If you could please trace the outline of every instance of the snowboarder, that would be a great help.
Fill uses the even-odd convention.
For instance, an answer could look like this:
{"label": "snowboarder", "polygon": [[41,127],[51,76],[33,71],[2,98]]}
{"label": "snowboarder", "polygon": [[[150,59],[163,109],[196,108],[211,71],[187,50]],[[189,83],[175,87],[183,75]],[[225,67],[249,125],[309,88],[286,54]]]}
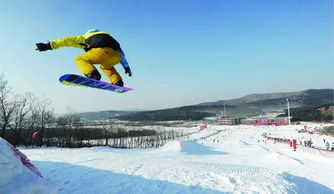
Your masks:
{"label": "snowboarder", "polygon": [[117,85],[122,86],[124,85],[123,81],[121,77],[114,67],[116,64],[121,63],[126,72],[131,78],[132,73],[124,53],[121,48],[119,43],[110,35],[106,32],[102,32],[96,29],[89,29],[84,35],[78,36],[69,36],[46,43],[36,43],[38,52],[57,49],[61,47],[73,47],[83,49],[87,52],[76,57],[75,61],[81,73],[88,77],[93,79],[100,80],[101,79],[101,75],[94,66],[94,64],[99,64],[101,69],[104,73],[110,80],[111,83]]}

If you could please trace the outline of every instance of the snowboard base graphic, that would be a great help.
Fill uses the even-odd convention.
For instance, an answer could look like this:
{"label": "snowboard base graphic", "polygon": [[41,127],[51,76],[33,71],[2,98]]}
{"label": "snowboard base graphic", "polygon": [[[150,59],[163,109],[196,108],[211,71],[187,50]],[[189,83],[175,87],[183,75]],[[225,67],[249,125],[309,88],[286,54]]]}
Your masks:
{"label": "snowboard base graphic", "polygon": [[119,93],[122,93],[127,92],[133,90],[132,88],[123,87],[112,84],[105,82],[89,78],[73,74],[68,74],[61,76],[59,79],[60,83],[64,84],[65,85],[69,85],[76,86],[93,88],[111,91]]}

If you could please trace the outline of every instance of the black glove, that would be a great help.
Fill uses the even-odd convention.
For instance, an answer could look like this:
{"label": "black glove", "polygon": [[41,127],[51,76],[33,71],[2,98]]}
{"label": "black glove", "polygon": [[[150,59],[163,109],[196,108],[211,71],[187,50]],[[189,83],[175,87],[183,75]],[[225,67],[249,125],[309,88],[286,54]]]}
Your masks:
{"label": "black glove", "polygon": [[131,67],[126,67],[124,68],[125,70],[125,74],[129,74],[130,78],[132,76],[132,72],[130,68]]}
{"label": "black glove", "polygon": [[50,43],[49,41],[48,43],[44,44],[46,43],[37,43],[36,46],[37,48],[35,49],[39,51],[42,52],[40,51],[52,50]]}

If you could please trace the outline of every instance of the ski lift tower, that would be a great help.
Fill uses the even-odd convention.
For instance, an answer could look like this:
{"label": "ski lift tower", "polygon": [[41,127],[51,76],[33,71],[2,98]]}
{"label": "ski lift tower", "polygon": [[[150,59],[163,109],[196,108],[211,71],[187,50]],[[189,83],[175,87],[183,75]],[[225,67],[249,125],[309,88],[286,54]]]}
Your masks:
{"label": "ski lift tower", "polygon": [[225,102],[224,103],[224,112],[223,113],[224,117],[226,117],[226,113]]}
{"label": "ski lift tower", "polygon": [[291,125],[290,109],[289,100],[289,99],[288,98],[286,99],[287,105],[288,109],[287,107],[288,119],[288,124]]}

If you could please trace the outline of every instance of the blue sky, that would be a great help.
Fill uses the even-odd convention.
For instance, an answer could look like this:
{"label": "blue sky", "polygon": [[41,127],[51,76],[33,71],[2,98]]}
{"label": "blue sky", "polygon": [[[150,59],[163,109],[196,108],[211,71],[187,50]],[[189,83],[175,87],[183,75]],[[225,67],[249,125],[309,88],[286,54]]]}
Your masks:
{"label": "blue sky", "polygon": [[[297,91],[313,88],[333,88],[333,6],[331,0],[316,1],[312,0],[205,0],[171,0],[167,1],[145,0],[114,0],[92,1],[58,0],[49,1],[37,0],[32,1],[15,0],[2,2],[0,6],[0,70],[4,71],[9,84],[15,93],[31,92],[38,96],[51,99],[56,112],[143,109],[154,109],[174,107],[218,100],[235,98],[254,93],[281,92]],[[90,28],[97,28],[110,33],[119,41],[126,54],[134,76],[128,78],[120,64],[116,66],[124,80],[126,86],[136,89],[126,94],[118,94],[97,90],[59,85],[57,80],[61,75],[69,73],[80,74],[74,63],[74,58],[82,53],[81,49],[67,48],[38,53],[35,49],[35,43],[44,42],[71,35],[80,35]]]}

